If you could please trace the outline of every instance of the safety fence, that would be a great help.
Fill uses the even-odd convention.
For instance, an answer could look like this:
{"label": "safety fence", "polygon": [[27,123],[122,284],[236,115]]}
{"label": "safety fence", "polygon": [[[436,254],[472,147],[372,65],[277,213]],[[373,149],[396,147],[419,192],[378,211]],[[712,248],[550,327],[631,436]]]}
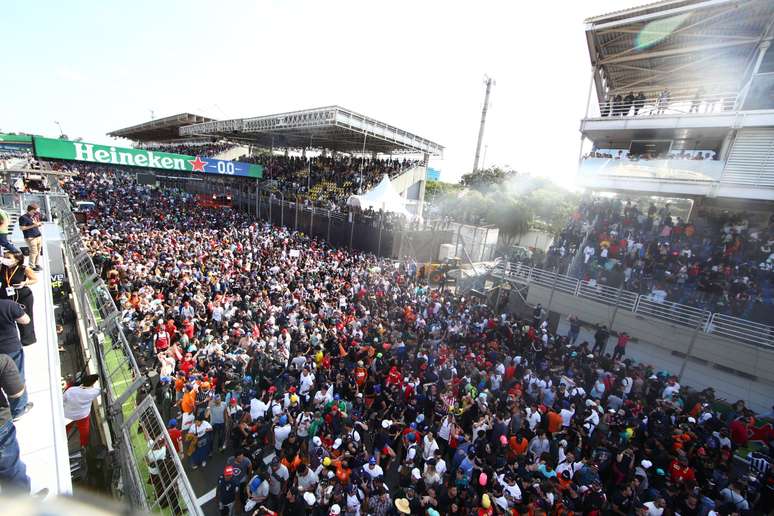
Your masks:
{"label": "safety fence", "polygon": [[194,493],[168,432],[152,397],[147,396],[146,379],[138,367],[121,325],[121,314],[114,302],[111,294],[81,237],[68,197],[60,194],[48,196],[55,219],[60,222],[63,232],[65,262],[73,296],[89,337],[89,351],[97,360],[102,382],[106,387],[102,400],[115,454],[113,487],[117,498],[125,500],[133,509],[168,514],[202,514]]}
{"label": "safety fence", "polygon": [[694,307],[664,300],[650,295],[643,295],[620,288],[615,288],[590,281],[579,280],[573,277],[519,263],[515,263],[498,260],[490,275],[494,277],[526,284],[533,283],[560,292],[638,314],[653,319],[661,320],[668,323],[686,327],[763,348],[774,348],[774,327],[719,313],[714,313]]}

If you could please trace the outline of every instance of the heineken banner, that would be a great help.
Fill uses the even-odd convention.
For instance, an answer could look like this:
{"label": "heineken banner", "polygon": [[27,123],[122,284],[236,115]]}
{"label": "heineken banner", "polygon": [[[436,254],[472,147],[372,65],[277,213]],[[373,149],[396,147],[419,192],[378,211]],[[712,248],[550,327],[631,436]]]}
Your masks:
{"label": "heineken banner", "polygon": [[213,174],[262,178],[264,168],[259,165],[210,158],[202,156],[191,156],[148,150],[134,149],[49,138],[35,137],[34,142],[35,155],[39,158],[70,160],[113,165],[122,165],[170,171],[197,172]]}

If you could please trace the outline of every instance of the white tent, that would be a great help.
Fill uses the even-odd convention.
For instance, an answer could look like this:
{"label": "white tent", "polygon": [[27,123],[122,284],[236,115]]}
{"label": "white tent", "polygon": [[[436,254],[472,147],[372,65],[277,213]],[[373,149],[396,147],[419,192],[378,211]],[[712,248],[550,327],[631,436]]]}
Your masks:
{"label": "white tent", "polygon": [[347,205],[366,209],[370,208],[376,211],[382,210],[388,212],[399,213],[411,218],[411,215],[405,207],[405,200],[396,192],[391,183],[389,177],[385,174],[379,184],[367,193],[360,195],[353,195],[348,198]]}

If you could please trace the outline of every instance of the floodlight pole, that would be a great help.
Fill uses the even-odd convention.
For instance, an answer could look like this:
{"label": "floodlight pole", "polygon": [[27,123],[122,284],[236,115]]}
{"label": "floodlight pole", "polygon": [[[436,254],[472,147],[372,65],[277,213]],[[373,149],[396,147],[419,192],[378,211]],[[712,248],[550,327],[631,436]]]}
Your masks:
{"label": "floodlight pole", "polygon": [[474,162],[473,172],[477,171],[478,169],[481,148],[485,127],[486,117],[488,109],[491,87],[493,83],[493,79],[489,77],[486,77],[485,85],[486,85],[484,104],[482,110],[480,125]]}

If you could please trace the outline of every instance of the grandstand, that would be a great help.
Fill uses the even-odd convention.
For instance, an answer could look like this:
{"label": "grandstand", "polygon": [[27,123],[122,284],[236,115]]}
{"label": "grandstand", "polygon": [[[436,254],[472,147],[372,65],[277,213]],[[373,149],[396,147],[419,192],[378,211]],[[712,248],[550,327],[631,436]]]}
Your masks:
{"label": "grandstand", "polygon": [[212,121],[215,119],[189,113],[181,113],[174,115],[152,120],[131,126],[109,132],[108,136],[128,139],[140,143],[150,142],[157,143],[169,143],[181,140],[180,128],[187,125]]}
{"label": "grandstand", "polygon": [[[237,159],[237,153],[242,152],[238,160],[262,164],[267,170],[265,178],[271,182],[267,189],[281,192],[289,197],[301,194],[311,201],[326,205],[332,203],[341,208],[349,195],[366,191],[377,184],[385,172],[389,176],[398,192],[404,196],[410,212],[421,215],[426,181],[426,166],[430,156],[443,155],[443,146],[402,129],[338,106],[323,107],[256,117],[227,120],[197,120],[197,115],[183,114],[109,132],[109,136],[129,138],[144,146],[173,142],[229,141],[234,145],[223,159]],[[301,160],[287,154],[299,151]],[[316,153],[316,157],[307,159],[307,152]]]}

